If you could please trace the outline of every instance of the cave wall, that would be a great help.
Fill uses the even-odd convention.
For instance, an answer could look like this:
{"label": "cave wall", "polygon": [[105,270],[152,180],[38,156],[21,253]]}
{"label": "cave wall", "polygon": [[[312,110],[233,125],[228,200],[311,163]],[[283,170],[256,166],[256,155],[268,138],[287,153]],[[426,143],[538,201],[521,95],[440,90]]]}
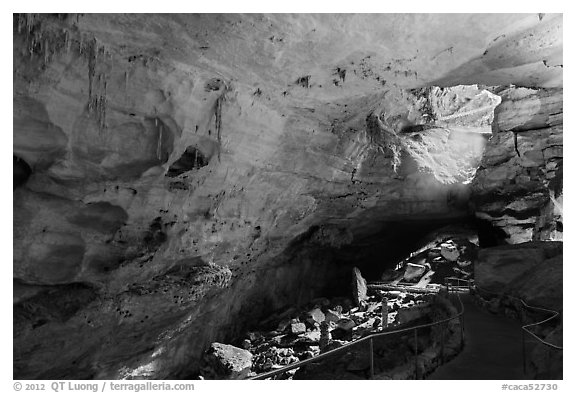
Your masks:
{"label": "cave wall", "polygon": [[[268,311],[323,294],[327,282],[346,282],[346,270],[336,270],[329,255],[400,220],[429,221],[469,218],[469,187],[461,182],[484,152],[486,127],[491,121],[491,109],[472,113],[474,126],[466,129],[454,100],[468,99],[484,108],[481,85],[471,93],[424,88],[431,85],[448,86],[469,83],[496,85],[512,83],[554,87],[561,85],[561,15],[458,15],[29,15],[14,16],[14,154],[32,169],[14,191],[14,377],[21,379],[48,378],[166,378],[193,375],[203,351],[212,341],[226,341]],[[442,127],[419,138],[380,132],[377,115],[392,131],[401,115],[418,124],[426,124],[431,114],[444,119]],[[402,145],[401,162],[395,167],[391,145]],[[493,136],[487,149],[499,149]]]}
{"label": "cave wall", "polygon": [[498,94],[502,97],[502,103],[496,108],[493,126],[493,135],[489,142],[480,167],[472,184],[474,209],[477,217],[488,222],[505,233],[505,241],[512,244],[530,241],[549,240],[562,240],[563,160],[563,89],[545,89],[514,88],[501,90]]}

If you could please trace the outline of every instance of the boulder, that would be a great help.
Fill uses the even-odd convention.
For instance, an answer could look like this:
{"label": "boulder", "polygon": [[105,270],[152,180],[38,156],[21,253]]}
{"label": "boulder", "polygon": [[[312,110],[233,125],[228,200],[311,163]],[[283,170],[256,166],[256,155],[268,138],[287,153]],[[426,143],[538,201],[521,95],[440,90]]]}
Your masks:
{"label": "boulder", "polygon": [[407,265],[404,274],[404,280],[409,282],[418,280],[425,273],[426,267],[422,265],[407,263]]}
{"label": "boulder", "polygon": [[460,254],[456,246],[450,243],[444,243],[441,245],[441,249],[440,253],[442,257],[443,257],[447,260],[453,262],[457,261]]}
{"label": "boulder", "polygon": [[353,298],[356,305],[360,307],[364,305],[367,299],[367,284],[366,280],[362,276],[360,270],[355,266],[353,269],[352,292]]}
{"label": "boulder", "polygon": [[243,379],[247,377],[252,365],[252,358],[253,356],[249,351],[230,345],[218,343],[212,343],[204,359],[207,366],[212,372],[213,376],[219,379]]}
{"label": "boulder", "polygon": [[314,321],[318,323],[319,323],[323,322],[326,318],[324,313],[318,308],[314,308],[314,309],[308,312],[309,317]]}
{"label": "boulder", "polygon": [[345,331],[349,331],[356,326],[355,322],[350,319],[344,318],[337,322],[337,324],[336,328],[341,329]]}
{"label": "boulder", "polygon": [[304,323],[298,322],[297,323],[293,322],[292,322],[290,326],[290,332],[293,334],[299,334],[306,333],[306,327]]}
{"label": "boulder", "polygon": [[325,321],[330,322],[334,322],[334,323],[338,322],[341,318],[341,314],[336,312],[337,311],[330,310],[328,310],[324,313],[325,317]]}

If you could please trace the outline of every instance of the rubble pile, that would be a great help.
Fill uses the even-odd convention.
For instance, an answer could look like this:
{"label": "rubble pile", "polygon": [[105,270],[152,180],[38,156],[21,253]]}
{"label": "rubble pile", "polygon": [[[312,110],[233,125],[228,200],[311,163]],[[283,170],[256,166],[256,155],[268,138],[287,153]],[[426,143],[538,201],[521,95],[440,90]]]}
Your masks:
{"label": "rubble pile", "polygon": [[[429,314],[433,294],[415,294],[402,291],[376,291],[373,295],[364,297],[363,306],[355,306],[353,299],[340,297],[331,299],[323,298],[314,299],[311,303],[299,309],[294,307],[270,317],[260,323],[262,330],[249,332],[239,342],[240,346],[252,354],[250,376],[283,367],[296,362],[314,357],[329,350],[334,349],[378,331],[396,329],[401,325],[408,324]],[[206,362],[201,375],[206,378],[229,378],[229,373],[223,373],[213,367],[213,363]],[[297,369],[286,372],[282,377],[291,378],[296,373]],[[386,298],[386,309],[383,314],[382,302],[382,298]],[[388,317],[383,327],[382,320],[382,314]]]}
{"label": "rubble pile", "polygon": [[423,287],[430,283],[435,284],[443,284],[445,278],[450,277],[465,279],[472,279],[474,270],[473,261],[477,260],[478,249],[478,245],[471,242],[467,239],[455,237],[449,239],[443,240],[431,245],[420,252],[411,254],[409,257],[399,263],[394,270],[387,270],[382,276],[382,280],[387,282],[416,284],[416,286]]}

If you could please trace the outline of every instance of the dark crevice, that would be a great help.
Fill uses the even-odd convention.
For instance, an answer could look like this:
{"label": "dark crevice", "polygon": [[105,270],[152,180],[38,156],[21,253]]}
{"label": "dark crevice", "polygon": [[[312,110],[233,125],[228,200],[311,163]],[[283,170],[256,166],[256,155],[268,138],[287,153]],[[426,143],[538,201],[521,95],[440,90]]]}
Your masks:
{"label": "dark crevice", "polygon": [[181,174],[191,170],[200,168],[209,164],[209,160],[200,150],[193,146],[189,146],[179,159],[174,162],[170,167],[166,175],[170,177],[175,177]]}
{"label": "dark crevice", "polygon": [[19,157],[13,154],[13,190],[25,184],[32,173],[32,169],[26,161]]}
{"label": "dark crevice", "polygon": [[516,154],[517,152],[518,157],[521,157],[520,153],[518,149],[518,147],[517,132],[514,132],[514,143]]}
{"label": "dark crevice", "polygon": [[505,238],[506,240],[508,238],[508,234],[504,230],[493,225],[488,221],[480,219],[475,219],[475,225],[477,229],[478,233],[479,245],[482,248],[498,246],[498,245],[506,244]]}

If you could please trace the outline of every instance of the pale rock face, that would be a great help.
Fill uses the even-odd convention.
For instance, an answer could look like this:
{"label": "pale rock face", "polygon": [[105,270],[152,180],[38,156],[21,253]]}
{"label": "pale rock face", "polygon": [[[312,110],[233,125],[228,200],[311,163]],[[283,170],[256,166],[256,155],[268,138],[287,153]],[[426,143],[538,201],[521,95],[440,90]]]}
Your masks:
{"label": "pale rock face", "polygon": [[404,280],[408,281],[409,282],[419,279],[424,273],[426,268],[425,266],[411,263],[407,263],[406,269],[404,273]]}
{"label": "pale rock face", "polygon": [[[529,170],[545,168],[550,188],[557,189],[561,163],[562,126],[558,121],[558,89],[505,94],[527,94],[496,114],[503,128],[487,142],[495,106],[509,99],[491,86],[512,84],[554,88],[562,86],[562,16],[546,14],[490,15],[87,15],[65,17],[42,15],[14,16],[14,154],[33,169],[29,180],[14,191],[14,297],[15,301],[14,376],[20,379],[49,378],[188,378],[199,370],[201,357],[211,342],[228,340],[266,312],[319,296],[328,285],[349,285],[351,266],[334,265],[335,253],[382,232],[395,232],[398,223],[458,219],[469,216],[470,182],[480,161],[485,160],[474,181],[481,195],[490,194],[517,169],[500,168],[499,159],[514,152],[509,125],[515,130],[527,177],[538,177]],[[541,237],[558,237],[549,219],[561,209],[561,191],[551,197],[539,182],[517,177],[530,184],[525,198],[505,211],[521,211],[520,217],[498,223],[489,204],[478,202],[478,211],[519,239],[519,227],[529,220]],[[514,122],[519,109],[528,120],[521,124],[547,124],[547,128],[525,130]],[[539,102],[550,109],[533,116]],[[543,150],[544,158],[529,152]]]}
{"label": "pale rock face", "polygon": [[367,284],[366,280],[362,275],[359,269],[355,267],[353,270],[352,287],[352,296],[354,301],[357,306],[362,306],[365,304],[367,297]]}

